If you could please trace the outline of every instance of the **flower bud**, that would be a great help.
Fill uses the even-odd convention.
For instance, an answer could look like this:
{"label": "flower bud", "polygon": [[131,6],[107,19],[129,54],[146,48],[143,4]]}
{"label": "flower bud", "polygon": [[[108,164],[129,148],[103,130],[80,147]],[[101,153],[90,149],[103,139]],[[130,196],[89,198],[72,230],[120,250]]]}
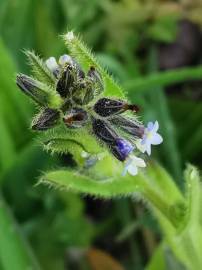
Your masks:
{"label": "flower bud", "polygon": [[117,127],[121,129],[125,132],[133,136],[134,137],[138,138],[142,138],[144,134],[144,130],[145,130],[144,126],[136,120],[135,120],[131,118],[126,118],[122,116],[118,115],[109,119],[110,123]]}
{"label": "flower bud", "polygon": [[60,69],[58,64],[55,58],[56,57],[51,57],[49,58],[45,61],[46,65],[51,72],[53,73],[56,78],[58,77]]}
{"label": "flower bud", "polygon": [[17,85],[24,93],[30,97],[37,103],[42,106],[47,105],[49,100],[49,96],[45,85],[38,81],[30,77],[23,74],[18,74],[17,77],[16,81]]}
{"label": "flower bud", "polygon": [[125,161],[126,159],[133,150],[134,148],[131,143],[124,139],[120,138],[116,139],[116,144],[110,148],[110,149],[116,158],[121,161]]}
{"label": "flower bud", "polygon": [[108,148],[111,152],[118,160],[123,161],[125,160],[134,147],[127,141],[119,137],[116,133],[109,125],[107,122],[102,120],[93,118],[92,122],[93,132],[97,138],[106,144]]}
{"label": "flower bud", "polygon": [[76,87],[76,89],[73,96],[73,100],[76,104],[81,105],[85,105],[89,103],[89,102],[93,100],[94,96],[94,92],[92,87],[92,83],[87,82],[89,81],[83,80],[77,83],[75,87]]}
{"label": "flower bud", "polygon": [[94,111],[99,115],[103,117],[107,117],[112,115],[115,114],[123,112],[123,110],[125,106],[126,103],[123,101],[119,100],[115,100],[107,98],[101,98],[95,103],[94,107]]}
{"label": "flower bud", "polygon": [[71,65],[66,65],[63,70],[57,83],[56,89],[58,93],[59,93],[62,98],[66,98],[69,94],[70,97],[73,90],[74,77],[73,66]]}
{"label": "flower bud", "polygon": [[93,131],[97,138],[104,142],[108,144],[114,144],[116,139],[118,138],[118,136],[114,130],[109,126],[107,122],[102,120],[93,118],[92,121],[92,123]]}
{"label": "flower bud", "polygon": [[32,127],[33,130],[38,130],[43,131],[51,128],[55,126],[57,123],[60,117],[60,115],[59,111],[54,109],[48,108],[46,108],[33,120]]}
{"label": "flower bud", "polygon": [[115,114],[119,114],[122,113],[127,110],[137,111],[138,109],[139,108],[135,105],[131,105],[122,100],[118,100],[106,98],[102,98],[98,100],[94,106],[94,111],[99,115],[103,117],[108,117]]}
{"label": "flower bud", "polygon": [[59,60],[59,64],[62,66],[65,66],[65,64],[69,64],[67,63],[72,64],[73,64],[73,60],[72,57],[66,54],[61,56],[60,56]]}

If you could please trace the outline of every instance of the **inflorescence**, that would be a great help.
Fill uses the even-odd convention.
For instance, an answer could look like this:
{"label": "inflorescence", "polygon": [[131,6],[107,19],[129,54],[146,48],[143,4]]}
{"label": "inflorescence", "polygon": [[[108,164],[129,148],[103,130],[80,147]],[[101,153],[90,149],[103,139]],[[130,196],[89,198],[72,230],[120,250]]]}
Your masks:
{"label": "inflorescence", "polygon": [[[123,175],[127,173],[135,176],[138,172],[138,167],[145,167],[146,165],[143,159],[137,156],[141,153],[151,154],[151,145],[158,145],[163,141],[162,137],[157,133],[159,126],[157,121],[148,123],[146,127],[137,119],[138,106],[116,98],[103,97],[103,93],[105,89],[102,77],[96,68],[91,66],[86,74],[77,62],[73,58],[68,55],[62,55],[57,63],[55,58],[51,57],[43,63],[51,74],[54,82],[54,86],[49,86],[40,81],[23,74],[17,74],[17,84],[20,89],[42,107],[42,111],[37,118],[32,121],[32,130],[45,131],[61,124],[65,125],[69,129],[78,129],[85,126],[89,128],[89,132],[104,146],[112,153],[114,157],[125,164]],[[53,98],[49,93],[54,93]]]}

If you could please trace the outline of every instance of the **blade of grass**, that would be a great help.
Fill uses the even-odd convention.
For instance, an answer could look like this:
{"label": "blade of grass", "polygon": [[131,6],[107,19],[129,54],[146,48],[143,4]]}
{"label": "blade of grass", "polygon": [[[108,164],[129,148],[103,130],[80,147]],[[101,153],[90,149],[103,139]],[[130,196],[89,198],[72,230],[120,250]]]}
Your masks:
{"label": "blade of grass", "polygon": [[123,86],[129,93],[129,95],[133,96],[133,93],[139,92],[148,91],[153,88],[158,86],[165,87],[170,85],[173,84],[179,83],[190,80],[201,80],[202,78],[202,66],[196,66],[198,67],[188,68],[180,68],[171,71],[157,72],[156,71],[150,75],[133,79],[126,82]]}
{"label": "blade of grass", "polygon": [[2,197],[0,197],[0,237],[1,241],[0,242],[0,263],[2,266],[1,270],[22,270],[24,269],[37,270],[41,269],[36,261],[28,244],[23,237],[17,226]]}
{"label": "blade of grass", "polygon": [[16,68],[11,58],[9,53],[5,47],[2,41],[0,39],[0,48],[1,60],[0,65],[1,69],[0,76],[0,85],[1,105],[1,109],[4,113],[4,116],[7,121],[12,127],[16,132],[20,132],[27,124],[28,119],[31,112],[31,107],[26,98],[20,92],[15,85],[14,76],[15,76]]}

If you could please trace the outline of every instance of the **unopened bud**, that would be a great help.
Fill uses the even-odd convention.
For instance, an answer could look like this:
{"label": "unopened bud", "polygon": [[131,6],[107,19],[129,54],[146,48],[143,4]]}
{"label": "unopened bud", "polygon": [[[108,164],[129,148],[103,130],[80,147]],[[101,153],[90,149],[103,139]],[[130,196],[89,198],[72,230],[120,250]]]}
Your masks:
{"label": "unopened bud", "polygon": [[38,130],[43,131],[51,128],[55,126],[57,123],[60,117],[60,112],[54,109],[46,108],[33,120],[32,127],[33,130]]}
{"label": "unopened bud", "polygon": [[30,97],[37,103],[40,105],[44,105],[43,106],[48,104],[49,96],[46,89],[46,86],[40,82],[30,77],[23,74],[18,74],[17,77],[16,81],[17,85],[24,93]]}

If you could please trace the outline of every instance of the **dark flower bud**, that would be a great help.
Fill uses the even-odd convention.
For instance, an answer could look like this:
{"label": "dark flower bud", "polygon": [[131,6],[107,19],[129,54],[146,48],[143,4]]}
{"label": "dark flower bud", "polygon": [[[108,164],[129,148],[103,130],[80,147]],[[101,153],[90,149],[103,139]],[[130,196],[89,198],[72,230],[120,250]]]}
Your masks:
{"label": "dark flower bud", "polygon": [[93,118],[92,124],[93,130],[93,132],[98,139],[105,143],[111,152],[118,160],[123,161],[126,159],[129,154],[133,149],[133,146],[127,141],[123,139],[119,138],[115,131],[111,128],[107,122],[102,120]]}
{"label": "dark flower bud", "polygon": [[105,121],[98,119],[93,118],[92,123],[93,131],[97,138],[106,143],[109,145],[111,144],[115,144],[115,142],[118,137],[118,136],[114,130],[112,129],[111,128],[106,121]]}
{"label": "dark flower bud", "polygon": [[64,122],[68,127],[73,128],[77,128],[81,127],[86,124],[87,120],[88,122],[88,117],[87,112],[80,108],[74,108],[67,112],[63,119]]}
{"label": "dark flower bud", "polygon": [[46,108],[33,120],[32,127],[33,130],[38,130],[43,131],[49,129],[53,127],[57,124],[60,117],[60,112],[54,109],[48,108]]}
{"label": "dark flower bud", "polygon": [[42,83],[26,75],[22,74],[18,74],[16,80],[17,85],[24,93],[30,97],[37,103],[40,105],[44,106],[48,104],[49,97],[48,92],[45,85]]}
{"label": "dark flower bud", "polygon": [[110,123],[117,127],[121,129],[125,132],[133,136],[134,137],[138,138],[142,138],[144,133],[144,129],[145,129],[143,125],[136,120],[129,118],[129,119],[122,116],[117,115],[109,119]]}
{"label": "dark flower bud", "polygon": [[67,98],[65,97],[69,96],[71,97],[73,90],[73,85],[75,80],[74,75],[74,70],[73,65],[67,64],[62,71],[59,79],[57,83],[56,90],[60,95],[63,98]]}
{"label": "dark flower bud", "polygon": [[91,66],[87,74],[90,79],[94,82],[94,87],[95,95],[99,95],[100,93],[104,91],[104,86],[102,78],[100,74],[95,68],[96,67]]}
{"label": "dark flower bud", "polygon": [[126,103],[124,101],[118,100],[114,100],[107,98],[101,98],[95,103],[94,107],[94,111],[99,115],[103,117],[107,117],[112,115],[115,114],[123,112]]}
{"label": "dark flower bud", "polygon": [[79,64],[74,60],[72,60],[72,64],[66,64],[61,71],[61,72],[56,88],[57,92],[59,93],[61,97],[65,98],[69,96],[70,98],[74,94],[78,87],[78,86],[85,77],[85,73],[82,70]]}
{"label": "dark flower bud", "polygon": [[92,87],[92,82],[91,82],[84,80],[79,82],[78,82],[75,87],[76,87],[76,90],[73,97],[73,100],[76,104],[81,105],[85,105],[89,103],[89,102],[93,100],[94,96],[94,91]]}
{"label": "dark flower bud", "polygon": [[94,111],[98,114],[103,117],[108,117],[115,114],[119,114],[127,110],[137,111],[138,109],[139,108],[135,105],[131,105],[122,100],[117,100],[106,98],[102,98],[98,100],[94,106]]}

